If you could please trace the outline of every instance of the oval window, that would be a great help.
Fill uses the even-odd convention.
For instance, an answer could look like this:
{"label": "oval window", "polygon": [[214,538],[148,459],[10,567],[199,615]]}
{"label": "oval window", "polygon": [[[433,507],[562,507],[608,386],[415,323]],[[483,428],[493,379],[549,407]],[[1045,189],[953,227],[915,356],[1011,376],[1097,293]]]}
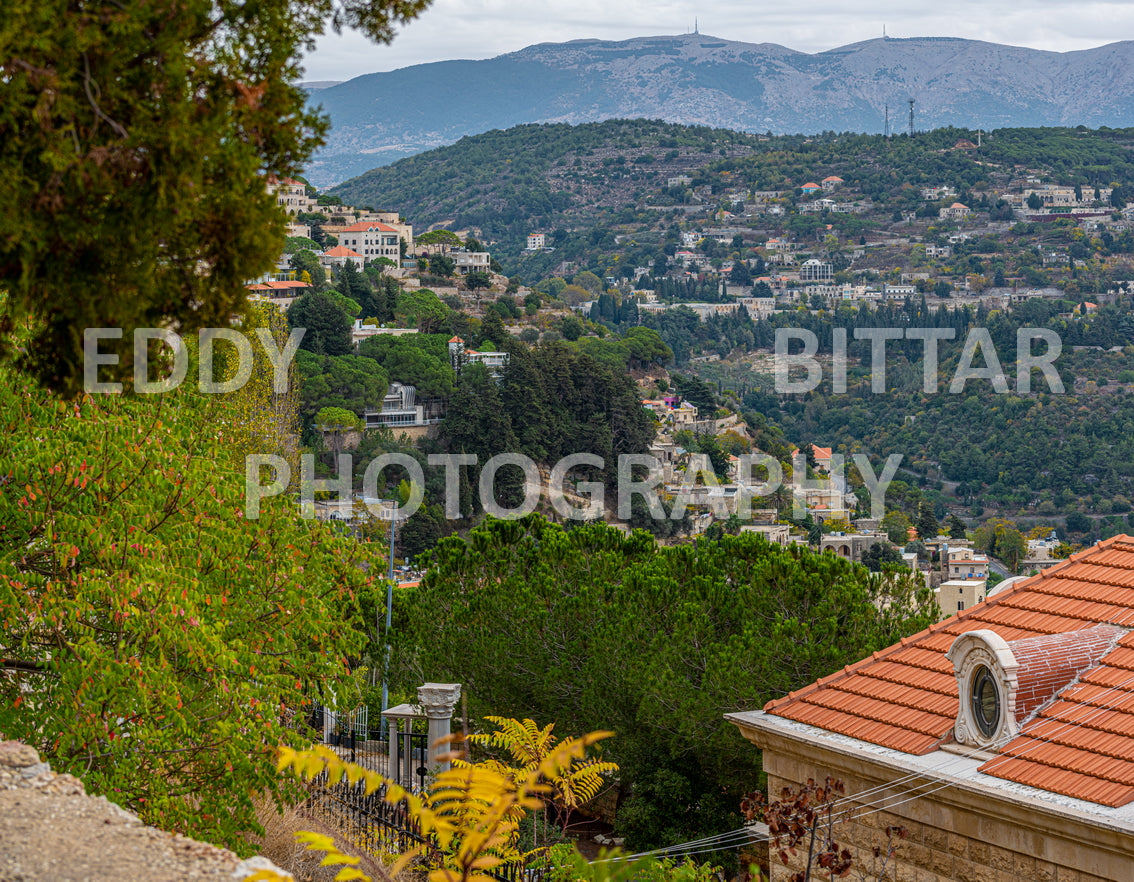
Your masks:
{"label": "oval window", "polygon": [[985,737],[992,737],[998,728],[1000,713],[1000,698],[998,685],[990,670],[984,666],[980,666],[974,673],[971,690],[971,709],[974,720],[978,728]]}

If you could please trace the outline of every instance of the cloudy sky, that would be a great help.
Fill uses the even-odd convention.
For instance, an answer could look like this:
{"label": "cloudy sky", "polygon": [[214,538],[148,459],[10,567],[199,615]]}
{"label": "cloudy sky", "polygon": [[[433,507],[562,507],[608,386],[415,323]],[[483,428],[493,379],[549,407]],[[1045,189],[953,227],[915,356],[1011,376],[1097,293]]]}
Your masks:
{"label": "cloudy sky", "polygon": [[714,5],[678,0],[491,0],[438,0],[417,20],[409,24],[390,46],[377,46],[354,34],[324,37],[306,62],[306,81],[346,80],[359,75],[441,60],[489,58],[537,43],[586,38],[615,39],[691,32],[696,17],[701,34],[748,42],[773,42],[806,52],[821,51],[881,35],[884,26],[891,37],[954,36],[1056,51],[1084,49],[1134,37],[1134,4],[1127,2],[1066,2],[1062,0],[952,0],[908,0],[903,5],[866,0],[851,5],[842,0],[814,0],[810,3],[758,4],[736,0],[718,0]]}

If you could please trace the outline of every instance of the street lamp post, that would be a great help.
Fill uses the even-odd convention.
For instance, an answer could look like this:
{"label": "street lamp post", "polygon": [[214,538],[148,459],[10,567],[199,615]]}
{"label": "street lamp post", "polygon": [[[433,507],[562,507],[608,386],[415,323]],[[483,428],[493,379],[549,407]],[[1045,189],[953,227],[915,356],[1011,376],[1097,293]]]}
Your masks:
{"label": "street lamp post", "polygon": [[390,509],[389,557],[387,580],[386,614],[385,625],[385,657],[381,693],[381,731],[383,735],[388,734],[388,724],[385,713],[388,708],[388,671],[391,653],[390,634],[392,626],[392,607],[393,589],[395,576],[394,569],[395,544],[397,513],[397,506]]}

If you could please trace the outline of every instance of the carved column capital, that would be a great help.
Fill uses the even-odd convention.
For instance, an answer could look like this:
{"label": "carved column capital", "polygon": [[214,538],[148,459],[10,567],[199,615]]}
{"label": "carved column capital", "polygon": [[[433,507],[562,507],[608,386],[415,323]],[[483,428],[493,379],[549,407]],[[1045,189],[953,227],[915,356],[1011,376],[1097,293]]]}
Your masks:
{"label": "carved column capital", "polygon": [[461,684],[427,683],[417,688],[418,704],[429,719],[446,720],[451,719],[456,705],[460,698]]}

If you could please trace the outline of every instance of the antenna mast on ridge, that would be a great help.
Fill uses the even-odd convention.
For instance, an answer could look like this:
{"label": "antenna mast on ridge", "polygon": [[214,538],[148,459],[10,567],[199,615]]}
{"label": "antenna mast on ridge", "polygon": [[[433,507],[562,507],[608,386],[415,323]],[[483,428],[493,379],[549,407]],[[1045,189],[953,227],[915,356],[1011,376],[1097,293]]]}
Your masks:
{"label": "antenna mast on ridge", "polygon": [[889,138],[890,135],[889,110],[888,103],[885,105],[884,130],[884,137]]}
{"label": "antenna mast on ridge", "polygon": [[909,134],[911,138],[914,136],[914,111],[915,99],[909,99]]}

